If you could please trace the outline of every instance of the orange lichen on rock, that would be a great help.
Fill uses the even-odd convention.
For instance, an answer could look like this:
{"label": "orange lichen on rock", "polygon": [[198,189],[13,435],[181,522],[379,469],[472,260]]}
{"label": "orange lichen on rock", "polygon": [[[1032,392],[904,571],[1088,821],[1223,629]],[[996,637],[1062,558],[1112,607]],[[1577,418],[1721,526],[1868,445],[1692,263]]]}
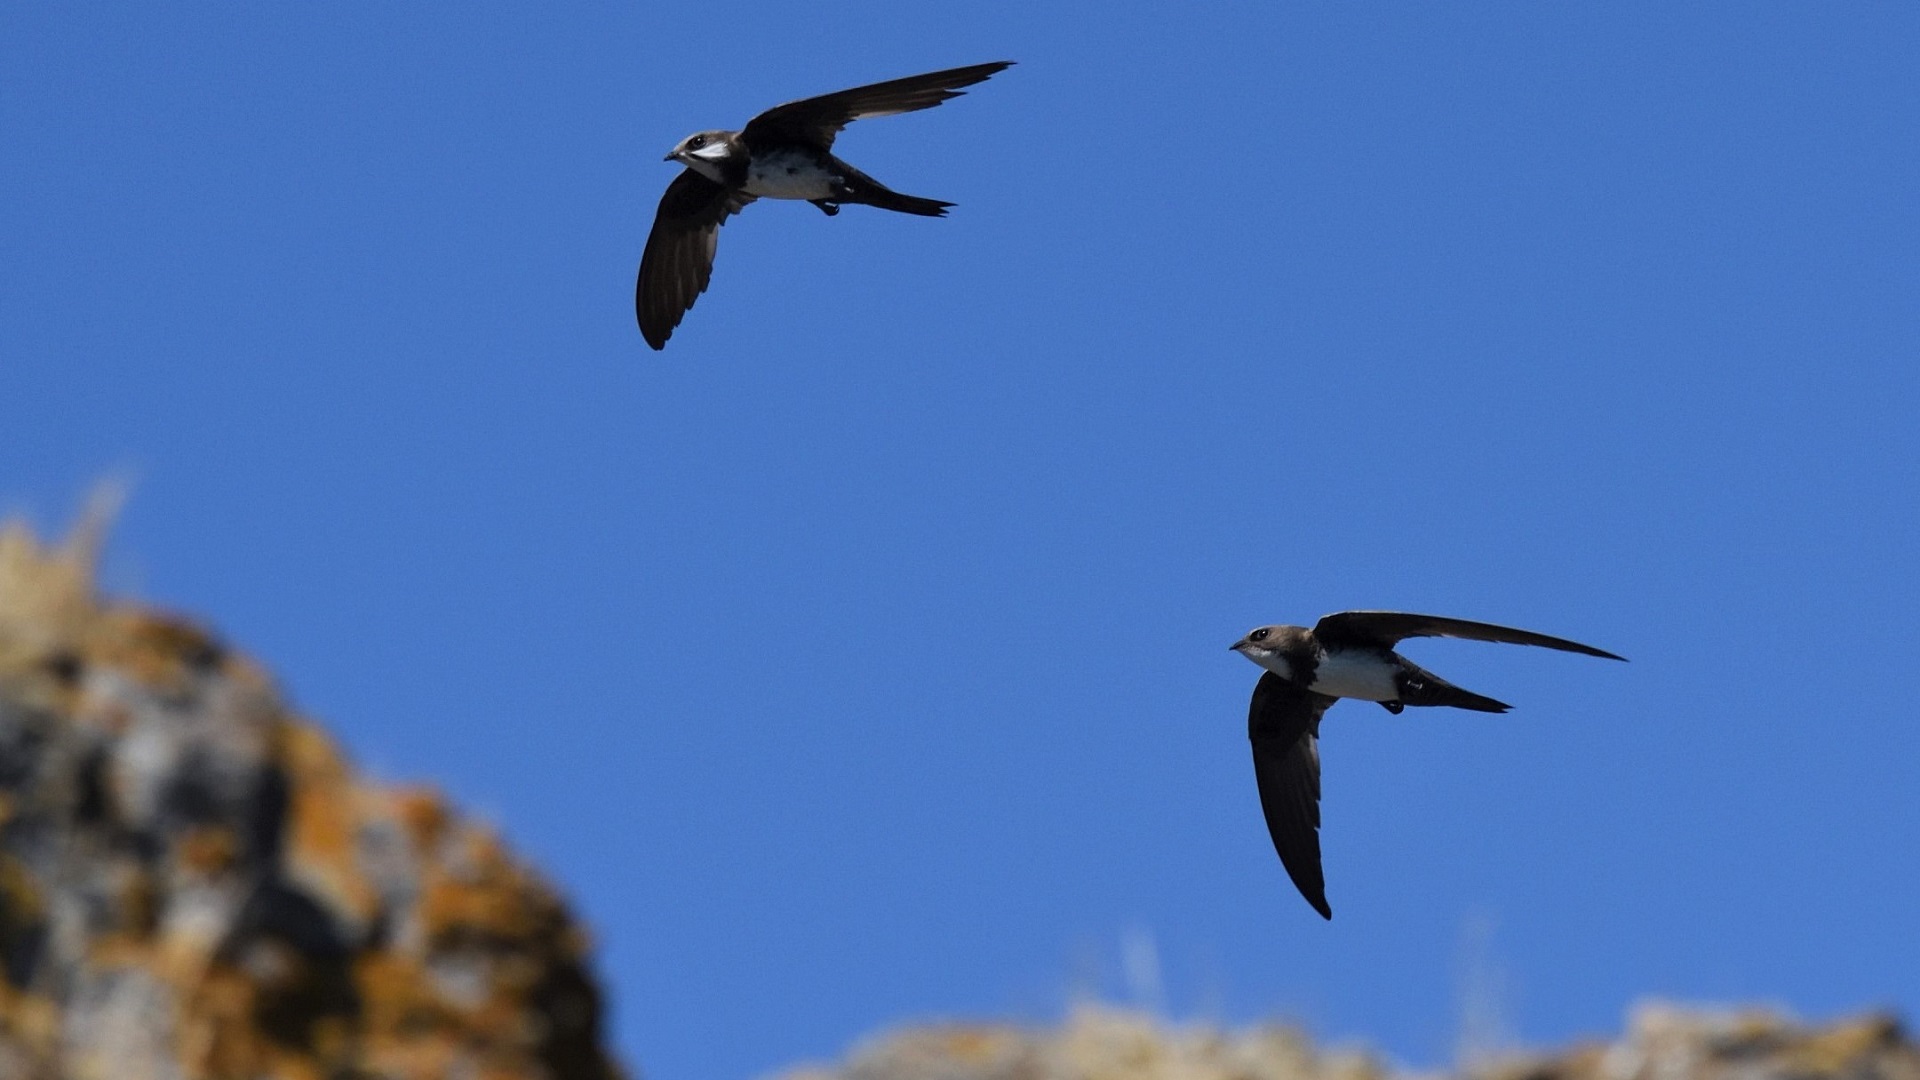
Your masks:
{"label": "orange lichen on rock", "polygon": [[326,734],[289,711],[262,670],[189,619],[97,598],[91,574],[105,515],[94,515],[67,544],[45,545],[19,524],[0,530],[0,1078],[180,1078],[614,1080],[621,1072],[600,1043],[601,994],[589,973],[585,937],[552,890],[487,831],[423,789],[384,789],[357,776]]}

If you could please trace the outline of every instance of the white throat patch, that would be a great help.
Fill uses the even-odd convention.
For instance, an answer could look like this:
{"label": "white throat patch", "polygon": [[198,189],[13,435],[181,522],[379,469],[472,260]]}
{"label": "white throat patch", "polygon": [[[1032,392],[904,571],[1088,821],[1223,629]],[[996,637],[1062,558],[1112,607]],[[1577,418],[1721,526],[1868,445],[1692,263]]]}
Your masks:
{"label": "white throat patch", "polygon": [[705,160],[717,162],[726,160],[732,155],[731,145],[722,141],[715,141],[689,153]]}
{"label": "white throat patch", "polygon": [[1284,679],[1291,680],[1292,675],[1290,663],[1279,653],[1247,648],[1243,654],[1262,668]]}
{"label": "white throat patch", "polygon": [[713,161],[690,155],[691,160],[685,162],[688,167],[705,178],[716,183],[725,185],[727,181],[724,171]]}

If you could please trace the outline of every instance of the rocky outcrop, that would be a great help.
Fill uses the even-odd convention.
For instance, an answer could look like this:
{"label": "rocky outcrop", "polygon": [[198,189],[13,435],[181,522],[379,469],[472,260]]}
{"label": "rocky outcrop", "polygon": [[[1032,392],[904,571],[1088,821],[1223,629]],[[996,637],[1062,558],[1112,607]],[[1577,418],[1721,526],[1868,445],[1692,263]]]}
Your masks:
{"label": "rocky outcrop", "polygon": [[1611,1044],[1590,1044],[1552,1055],[1518,1057],[1481,1071],[1475,1080],[1920,1080],[1920,1051],[1894,1016],[1877,1014],[1824,1024],[1805,1024],[1779,1011],[1760,1009],[1736,1011],[1694,1010],[1653,1002],[1633,1011],[1625,1037]]}
{"label": "rocky outcrop", "polygon": [[[1232,1032],[1209,1026],[1174,1027],[1139,1013],[1083,1007],[1056,1031],[1001,1025],[944,1025],[904,1030],[856,1048],[844,1064],[791,1071],[783,1080],[1389,1080],[1396,1076],[1415,1079],[1362,1052],[1322,1052],[1296,1030],[1270,1026]],[[1467,1080],[1920,1080],[1920,1051],[1891,1017],[1873,1016],[1826,1025],[1805,1025],[1773,1011],[1693,1011],[1657,1004],[1636,1009],[1625,1036],[1615,1043],[1582,1045],[1556,1054],[1516,1056],[1463,1073]]]}
{"label": "rocky outcrop", "polygon": [[261,668],[185,618],[97,598],[92,579],[97,523],[63,545],[45,546],[19,524],[0,530],[0,1020],[0,1080],[199,1080],[203,1078],[547,1080],[613,1080],[621,1074],[601,1045],[601,996],[587,968],[587,939],[554,892],[483,827],[459,815],[430,789],[378,786],[358,777],[326,734],[291,711]]}
{"label": "rocky outcrop", "polygon": [[1091,1006],[1076,1009],[1057,1031],[1005,1025],[946,1024],[902,1030],[855,1048],[845,1064],[829,1067],[806,1067],[786,1074],[781,1080],[1389,1080],[1390,1074],[1379,1060],[1360,1052],[1324,1053],[1296,1029],[1271,1025],[1233,1032],[1210,1026],[1175,1027],[1143,1013]]}

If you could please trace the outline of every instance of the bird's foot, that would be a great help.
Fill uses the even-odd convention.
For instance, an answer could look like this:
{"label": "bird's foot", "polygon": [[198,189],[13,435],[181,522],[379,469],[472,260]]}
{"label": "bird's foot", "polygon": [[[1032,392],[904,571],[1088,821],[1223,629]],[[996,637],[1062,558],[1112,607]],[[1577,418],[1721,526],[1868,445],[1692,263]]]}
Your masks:
{"label": "bird's foot", "polygon": [[830,217],[838,214],[840,210],[840,205],[837,201],[829,199],[809,200],[824,213]]}

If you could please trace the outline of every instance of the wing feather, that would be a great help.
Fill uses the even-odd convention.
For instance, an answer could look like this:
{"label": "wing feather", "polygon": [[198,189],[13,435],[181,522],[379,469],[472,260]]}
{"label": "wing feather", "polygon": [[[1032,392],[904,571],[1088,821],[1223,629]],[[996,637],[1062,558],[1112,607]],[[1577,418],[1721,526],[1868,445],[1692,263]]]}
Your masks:
{"label": "wing feather", "polygon": [[644,338],[654,350],[662,349],[675,328],[709,283],[720,228],[726,219],[754,200],[754,196],[728,189],[688,168],[670,184],[662,198],[641,260],[636,286],[636,316]]}
{"label": "wing feather", "polygon": [[1320,768],[1317,747],[1317,731],[1322,714],[1336,699],[1306,691],[1268,671],[1257,682],[1249,708],[1249,732],[1261,805],[1273,845],[1286,871],[1303,896],[1324,918],[1331,919],[1331,909],[1326,898],[1319,840]]}
{"label": "wing feather", "polygon": [[772,142],[800,142],[827,151],[843,127],[855,120],[885,116],[930,108],[961,94],[959,88],[977,84],[1012,65],[1003,61],[950,69],[868,85],[779,105],[756,116],[741,132],[741,138],[751,146]]}
{"label": "wing feather", "polygon": [[1417,637],[1442,637],[1536,646],[1617,660],[1624,658],[1588,645],[1530,631],[1486,623],[1421,614],[1379,611],[1350,611],[1326,615],[1315,625],[1313,635],[1325,645],[1360,645],[1390,648],[1403,639]]}

